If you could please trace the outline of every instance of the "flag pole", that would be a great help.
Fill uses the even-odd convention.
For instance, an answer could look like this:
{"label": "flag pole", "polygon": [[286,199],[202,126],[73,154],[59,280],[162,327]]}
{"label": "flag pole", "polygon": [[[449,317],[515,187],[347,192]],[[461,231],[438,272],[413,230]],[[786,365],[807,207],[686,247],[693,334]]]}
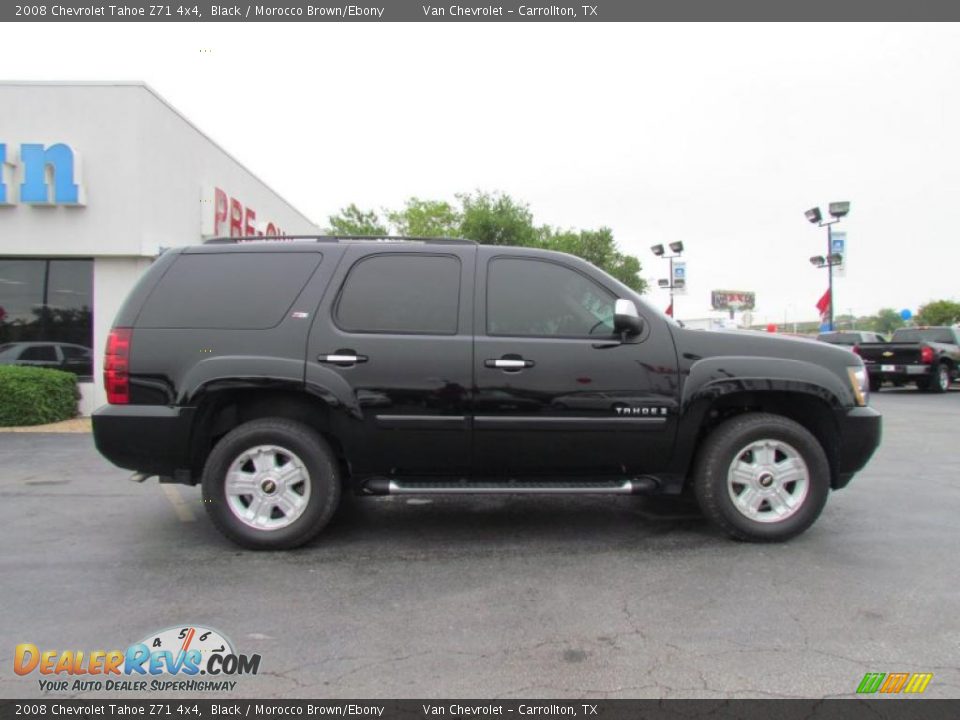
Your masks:
{"label": "flag pole", "polygon": [[828,331],[834,331],[834,313],[833,280],[833,267],[834,263],[831,261],[832,253],[832,223],[827,224],[828,232],[827,262],[828,268],[828,289],[829,297],[828,320]]}

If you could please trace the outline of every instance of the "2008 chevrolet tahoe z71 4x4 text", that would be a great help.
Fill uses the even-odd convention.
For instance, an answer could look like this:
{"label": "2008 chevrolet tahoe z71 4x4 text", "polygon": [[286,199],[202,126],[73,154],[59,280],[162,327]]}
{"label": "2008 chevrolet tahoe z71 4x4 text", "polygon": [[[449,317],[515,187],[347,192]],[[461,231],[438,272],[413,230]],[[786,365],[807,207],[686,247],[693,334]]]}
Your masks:
{"label": "2008 chevrolet tahoe z71 4x4 text", "polygon": [[881,417],[868,404],[869,381],[860,358],[847,350],[805,340],[684,329],[646,304],[635,292],[579,258],[541,250],[479,245],[465,241],[320,237],[283,242],[221,240],[164,253],[142,278],[121,308],[109,337],[103,371],[109,402],[92,417],[97,447],[114,464],[166,482],[201,483],[206,506],[216,526],[233,541],[251,548],[290,548],[312,539],[330,519],[344,490],[365,494],[504,493],[694,493],[706,515],[736,539],[780,541],[802,532],[816,520],[831,489],[843,488],[866,463],[880,441]]}

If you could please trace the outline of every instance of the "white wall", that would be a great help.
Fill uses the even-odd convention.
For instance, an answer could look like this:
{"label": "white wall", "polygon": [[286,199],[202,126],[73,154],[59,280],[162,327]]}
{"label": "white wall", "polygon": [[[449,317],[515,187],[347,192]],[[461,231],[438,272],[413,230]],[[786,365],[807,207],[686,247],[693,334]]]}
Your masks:
{"label": "white wall", "polygon": [[103,373],[103,358],[107,337],[117,311],[129,292],[142,274],[152,262],[150,258],[121,258],[101,257],[94,260],[94,330],[93,334],[94,366],[92,387],[82,388],[81,414],[88,415],[92,410],[107,402],[102,381]]}
{"label": "white wall", "polygon": [[[81,409],[85,414],[106,401],[102,383],[102,361],[107,334],[121,302],[161,248],[201,243],[202,213],[213,213],[213,207],[201,205],[206,188],[219,187],[257,212],[257,221],[274,221],[288,234],[317,234],[317,226],[289,204],[142,83],[36,83],[0,82],[0,142],[7,145],[8,159],[16,164],[7,170],[8,205],[0,207],[0,256],[94,257],[94,384],[82,387]],[[17,203],[23,170],[16,163],[20,143],[58,144],[69,144],[80,159],[76,178],[85,188],[85,207],[35,207]]]}
{"label": "white wall", "polygon": [[[144,84],[0,83],[0,143],[6,143],[9,154],[16,155],[21,143],[34,142],[49,145],[60,141],[71,146],[80,158],[78,178],[86,190],[86,207],[38,207],[16,204],[0,207],[0,254],[156,256],[158,248],[199,243],[203,189],[216,185],[257,210],[258,219],[275,221],[289,234],[315,234],[318,227],[192,125]],[[15,202],[22,175],[22,167],[15,167],[7,187]]]}

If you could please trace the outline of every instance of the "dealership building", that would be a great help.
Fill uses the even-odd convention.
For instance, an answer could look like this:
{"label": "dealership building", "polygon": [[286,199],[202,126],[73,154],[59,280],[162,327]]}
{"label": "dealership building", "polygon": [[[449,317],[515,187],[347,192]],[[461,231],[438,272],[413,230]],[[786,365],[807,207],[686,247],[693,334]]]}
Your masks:
{"label": "dealership building", "polygon": [[77,374],[81,393],[80,411],[86,415],[106,400],[101,380],[104,345],[111,323],[125,296],[149,264],[166,248],[199,243],[213,236],[313,234],[319,228],[221,148],[149,87],[142,83],[0,82],[0,363],[65,369]]}

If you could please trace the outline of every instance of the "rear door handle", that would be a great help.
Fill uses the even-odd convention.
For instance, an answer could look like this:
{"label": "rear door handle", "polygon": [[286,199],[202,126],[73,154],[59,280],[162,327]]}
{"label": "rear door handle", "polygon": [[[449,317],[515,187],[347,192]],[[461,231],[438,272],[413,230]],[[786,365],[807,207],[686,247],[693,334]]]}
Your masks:
{"label": "rear door handle", "polygon": [[339,350],[334,353],[318,355],[318,362],[333,364],[340,366],[351,366],[360,363],[364,363],[368,361],[368,356],[358,354],[352,350]]}
{"label": "rear door handle", "polygon": [[518,370],[535,366],[535,361],[518,358],[500,358],[498,359],[487,359],[484,363],[485,367],[490,368],[496,368],[506,370]]}

